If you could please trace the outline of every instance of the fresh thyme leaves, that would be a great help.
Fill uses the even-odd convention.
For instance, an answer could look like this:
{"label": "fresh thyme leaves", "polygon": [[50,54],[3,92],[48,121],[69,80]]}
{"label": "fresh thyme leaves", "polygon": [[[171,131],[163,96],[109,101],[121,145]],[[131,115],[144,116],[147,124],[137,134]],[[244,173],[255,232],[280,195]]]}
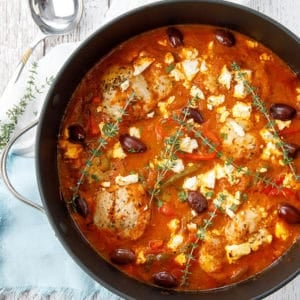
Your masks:
{"label": "fresh thyme leaves", "polygon": [[[102,154],[101,150],[105,148],[108,142],[108,140],[114,137],[118,134],[119,130],[119,125],[122,121],[123,116],[126,115],[126,111],[129,105],[134,101],[135,97],[135,93],[129,94],[129,96],[124,106],[121,110],[121,116],[114,122],[107,123],[103,125],[102,131],[105,136],[98,139],[98,144],[96,148],[90,151],[90,157],[86,160],[85,165],[77,182],[75,187],[73,188],[72,203],[74,207],[74,202],[79,195],[79,191],[82,184],[84,180],[88,175],[88,170],[93,164],[94,159]],[[91,174],[92,180],[98,180],[97,176]]]}
{"label": "fresh thyme leaves", "polygon": [[[179,128],[177,129],[175,133],[165,138],[164,141],[165,146],[163,151],[159,154],[159,160],[157,168],[157,174],[155,183],[153,188],[150,194],[150,205],[153,200],[160,194],[162,185],[163,185],[163,180],[168,172],[175,166],[177,158],[176,154],[180,147],[180,139],[183,135],[183,130],[186,125],[186,121],[188,116],[188,111],[187,109],[183,111],[183,116],[173,114],[173,119],[179,124]],[[194,102],[198,100],[193,98],[193,100],[188,100],[188,106],[192,101]]]}
{"label": "fresh thyme leaves", "polygon": [[231,66],[233,70],[237,73],[238,78],[242,80],[244,86],[248,93],[252,95],[253,104],[264,116],[267,122],[267,128],[269,128],[273,136],[276,141],[276,146],[281,149],[283,156],[283,164],[288,165],[296,181],[300,180],[300,174],[297,174],[297,171],[292,159],[290,158],[286,147],[286,143],[281,139],[275,127],[275,122],[271,118],[266,108],[266,106],[257,93],[255,87],[252,86],[246,78],[244,73],[242,71],[240,66],[234,61]]}
{"label": "fresh thyme leaves", "polygon": [[51,85],[53,81],[54,77],[53,76],[46,78],[45,82],[39,86],[37,85],[36,78],[38,65],[35,61],[29,71],[29,75],[26,88],[25,93],[18,103],[16,104],[10,109],[5,113],[8,118],[8,122],[4,122],[0,120],[0,134],[1,132],[0,141],[0,150],[3,149],[10,139],[12,134],[15,129],[19,119],[25,111],[27,106],[31,102],[36,98],[37,94],[41,94],[45,91],[46,87]]}
{"label": "fresh thyme leaves", "polygon": [[173,64],[169,64],[166,68],[165,71],[167,74],[171,72],[175,67],[176,66],[175,63],[171,63]]}

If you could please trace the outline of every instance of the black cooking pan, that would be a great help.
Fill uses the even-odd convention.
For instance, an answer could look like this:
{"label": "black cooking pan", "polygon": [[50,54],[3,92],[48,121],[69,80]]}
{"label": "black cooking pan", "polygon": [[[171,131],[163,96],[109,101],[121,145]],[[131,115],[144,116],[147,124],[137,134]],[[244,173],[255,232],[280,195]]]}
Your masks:
{"label": "black cooking pan", "polygon": [[60,125],[67,105],[75,89],[85,74],[104,56],[119,44],[136,35],[148,30],[163,26],[175,24],[194,23],[208,24],[226,27],[238,31],[255,39],[271,49],[283,59],[295,72],[300,73],[300,49],[299,38],[282,26],[269,18],[253,10],[237,5],[221,1],[175,1],[160,2],[134,10],[112,21],[98,30],[82,44],[66,63],[58,75],[48,95],[40,118],[36,140],[36,165],[38,184],[44,208],[57,236],[67,251],[81,267],[97,281],[114,292],[125,298],[132,299],[218,299],[250,299],[263,297],[281,287],[300,273],[300,240],[282,257],[269,268],[252,278],[226,287],[207,291],[185,293],[181,292],[169,291],[142,283],[128,277],[106,262],[97,254],[81,235],[70,216],[60,194],[57,164],[57,144]]}

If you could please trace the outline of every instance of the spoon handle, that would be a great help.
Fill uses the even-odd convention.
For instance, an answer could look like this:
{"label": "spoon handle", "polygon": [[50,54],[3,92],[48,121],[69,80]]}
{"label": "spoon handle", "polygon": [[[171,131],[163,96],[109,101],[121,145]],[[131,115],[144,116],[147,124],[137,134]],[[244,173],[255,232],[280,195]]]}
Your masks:
{"label": "spoon handle", "polygon": [[47,35],[43,34],[40,34],[30,45],[25,51],[22,56],[20,61],[17,66],[15,71],[8,85],[9,87],[11,84],[15,84],[18,80],[23,70],[23,69],[34,50],[41,41],[44,40]]}

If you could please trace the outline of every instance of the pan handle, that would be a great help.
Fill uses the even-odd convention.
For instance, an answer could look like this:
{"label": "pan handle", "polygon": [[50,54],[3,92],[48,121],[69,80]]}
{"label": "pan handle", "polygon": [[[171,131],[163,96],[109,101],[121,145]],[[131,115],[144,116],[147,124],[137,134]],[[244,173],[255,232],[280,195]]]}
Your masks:
{"label": "pan handle", "polygon": [[14,143],[24,134],[28,131],[30,130],[38,124],[38,121],[34,121],[19,132],[9,141],[3,151],[0,159],[1,169],[2,178],[4,183],[10,192],[18,199],[22,202],[36,209],[41,212],[45,213],[45,209],[40,205],[30,200],[23,196],[17,191],[16,190],[9,179],[7,171],[7,160],[9,152]]}

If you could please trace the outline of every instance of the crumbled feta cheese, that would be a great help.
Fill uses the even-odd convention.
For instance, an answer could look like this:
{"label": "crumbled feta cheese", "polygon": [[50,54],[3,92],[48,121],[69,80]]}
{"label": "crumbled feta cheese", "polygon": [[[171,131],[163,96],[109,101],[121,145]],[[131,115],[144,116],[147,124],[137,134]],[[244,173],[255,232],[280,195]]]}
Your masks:
{"label": "crumbled feta cheese", "polygon": [[280,239],[284,241],[289,237],[289,232],[285,225],[281,222],[277,222],[275,225],[275,236]]}
{"label": "crumbled feta cheese", "polygon": [[206,99],[205,98],[203,91],[198,87],[196,85],[192,85],[192,86],[190,90],[190,94],[192,97],[196,97],[202,100]]}
{"label": "crumbled feta cheese", "polygon": [[228,110],[227,111],[225,106],[220,106],[222,107],[218,107],[217,110],[216,110],[219,115],[220,115],[218,121],[222,123],[224,123],[230,114],[230,113]]}
{"label": "crumbled feta cheese", "polygon": [[273,59],[272,55],[271,54],[263,53],[259,56],[259,59],[262,61],[272,61]]}
{"label": "crumbled feta cheese", "polygon": [[214,189],[215,185],[216,178],[215,175],[215,171],[216,170],[212,169],[207,172],[203,174],[201,174],[197,176],[198,186],[202,187],[202,186],[206,187],[210,189]]}
{"label": "crumbled feta cheese", "polygon": [[183,253],[181,253],[175,257],[174,261],[180,265],[181,265],[181,266],[185,264],[187,260],[185,254]]}
{"label": "crumbled feta cheese", "polygon": [[241,257],[247,255],[251,253],[251,248],[249,243],[248,242],[237,245],[226,245],[225,248],[226,254],[228,261],[230,264],[233,263]]}
{"label": "crumbled feta cheese", "polygon": [[242,99],[246,97],[248,93],[247,92],[243,83],[244,82],[238,82],[234,87],[234,94],[233,96],[237,98],[241,98]]}
{"label": "crumbled feta cheese", "polygon": [[250,40],[246,40],[246,43],[249,48],[256,48],[258,46],[258,42]]}
{"label": "crumbled feta cheese", "polygon": [[212,108],[220,105],[223,103],[224,103],[225,99],[225,95],[212,95],[208,97],[207,102],[207,108],[210,110],[214,109]]}
{"label": "crumbled feta cheese", "polygon": [[191,232],[193,232],[197,231],[197,224],[195,223],[191,223],[193,222],[187,224],[187,229]]}
{"label": "crumbled feta cheese", "polygon": [[186,47],[182,48],[180,52],[180,56],[185,59],[192,60],[197,58],[199,53],[197,49],[192,47]]}
{"label": "crumbled feta cheese", "polygon": [[168,243],[167,242],[167,247],[170,249],[174,251],[177,250],[178,247],[182,244],[184,239],[182,235],[178,234],[174,235],[172,235]]}
{"label": "crumbled feta cheese", "polygon": [[237,135],[241,137],[245,136],[245,132],[242,126],[237,123],[237,122],[233,120],[229,120],[228,123],[232,128]]}
{"label": "crumbled feta cheese", "polygon": [[167,224],[167,226],[173,234],[175,232],[179,229],[180,222],[179,219],[174,219],[170,220]]}
{"label": "crumbled feta cheese", "polygon": [[197,60],[184,60],[182,63],[182,67],[185,74],[186,79],[189,81],[193,80],[193,79],[199,71],[199,61]]}
{"label": "crumbled feta cheese", "polygon": [[111,186],[111,183],[108,181],[104,181],[106,182],[101,182],[101,186],[107,188]]}
{"label": "crumbled feta cheese", "polygon": [[174,163],[173,166],[172,165],[171,170],[175,173],[179,173],[183,171],[185,167],[184,166],[183,161],[180,159],[178,159],[172,162]]}
{"label": "crumbled feta cheese", "polygon": [[213,202],[216,207],[221,207],[230,218],[233,218],[235,215],[234,211],[241,203],[240,198],[241,194],[240,193],[236,193],[233,195],[226,190],[225,190],[220,193],[218,193],[216,198],[213,201]]}
{"label": "crumbled feta cheese", "polygon": [[192,177],[183,179],[185,180],[184,181],[182,188],[186,190],[196,191],[198,187],[198,184],[197,177],[195,176]]}
{"label": "crumbled feta cheese", "polygon": [[140,74],[150,66],[155,60],[154,58],[148,57],[143,57],[139,56],[133,63],[133,66],[134,70],[133,75],[136,76]]}
{"label": "crumbled feta cheese", "polygon": [[141,138],[141,136],[140,129],[136,127],[130,127],[129,130],[129,135],[137,138]]}
{"label": "crumbled feta cheese", "polygon": [[272,143],[273,142],[268,142],[264,148],[263,147],[263,151],[261,155],[261,159],[265,160],[274,159],[283,154],[281,152],[277,147],[276,144]]}
{"label": "crumbled feta cheese", "polygon": [[179,149],[184,152],[191,153],[196,149],[198,148],[198,144],[196,139],[192,139],[188,136],[185,137],[180,139]]}
{"label": "crumbled feta cheese", "polygon": [[247,119],[249,119],[250,118],[252,109],[251,104],[246,103],[238,101],[237,101],[235,105],[233,106],[232,110],[232,114],[234,118]]}
{"label": "crumbled feta cheese", "polygon": [[125,159],[124,158],[126,157],[126,153],[123,150],[121,146],[120,142],[116,142],[118,143],[115,143],[111,152],[110,153],[113,158]]}
{"label": "crumbled feta cheese", "polygon": [[282,129],[290,127],[291,123],[291,120],[286,121],[276,120],[275,119],[275,124],[276,124],[279,130],[284,130]]}
{"label": "crumbled feta cheese", "polygon": [[165,55],[164,60],[165,63],[169,65],[170,64],[174,63],[175,60],[173,54],[169,52],[168,51]]}
{"label": "crumbled feta cheese", "polygon": [[138,176],[138,174],[131,174],[127,176],[124,176],[124,177],[120,175],[116,176],[115,180],[116,184],[118,184],[120,186],[125,186],[130,184],[137,183],[139,179]]}
{"label": "crumbled feta cheese", "polygon": [[224,86],[229,90],[230,88],[232,76],[231,72],[228,70],[226,65],[225,64],[222,68],[220,76],[218,78],[218,82]]}
{"label": "crumbled feta cheese", "polygon": [[208,70],[208,68],[205,60],[202,60],[200,66],[200,72],[203,73],[207,72]]}
{"label": "crumbled feta cheese", "polygon": [[153,111],[148,113],[147,113],[146,117],[147,115],[147,118],[153,118],[155,114],[155,111]]}
{"label": "crumbled feta cheese", "polygon": [[174,77],[174,80],[177,81],[184,80],[185,78],[185,76],[177,67],[175,68],[169,73],[170,75],[170,76]]}

